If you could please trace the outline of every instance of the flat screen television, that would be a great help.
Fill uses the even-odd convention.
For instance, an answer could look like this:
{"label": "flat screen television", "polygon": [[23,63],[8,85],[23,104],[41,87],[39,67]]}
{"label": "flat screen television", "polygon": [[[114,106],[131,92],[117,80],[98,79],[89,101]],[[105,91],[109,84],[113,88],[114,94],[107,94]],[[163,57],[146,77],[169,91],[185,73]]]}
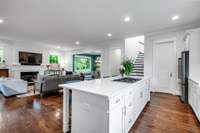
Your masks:
{"label": "flat screen television", "polygon": [[40,53],[34,53],[21,51],[19,53],[19,63],[22,65],[41,65],[42,63],[42,54]]}

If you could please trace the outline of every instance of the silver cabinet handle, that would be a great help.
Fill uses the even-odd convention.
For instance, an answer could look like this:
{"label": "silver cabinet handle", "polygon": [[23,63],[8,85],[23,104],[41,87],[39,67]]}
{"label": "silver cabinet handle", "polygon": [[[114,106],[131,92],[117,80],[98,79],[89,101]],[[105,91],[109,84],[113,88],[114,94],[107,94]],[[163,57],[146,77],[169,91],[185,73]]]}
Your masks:
{"label": "silver cabinet handle", "polygon": [[143,98],[143,92],[140,92],[140,98]]}
{"label": "silver cabinet handle", "polygon": [[129,125],[132,121],[132,119],[129,119]]}
{"label": "silver cabinet handle", "polygon": [[170,73],[170,77],[174,76],[173,75],[171,71]]}
{"label": "silver cabinet handle", "polygon": [[126,106],[124,106],[124,116],[126,116]]}
{"label": "silver cabinet handle", "polygon": [[118,99],[114,102],[117,103],[121,102],[120,101],[120,99]]}

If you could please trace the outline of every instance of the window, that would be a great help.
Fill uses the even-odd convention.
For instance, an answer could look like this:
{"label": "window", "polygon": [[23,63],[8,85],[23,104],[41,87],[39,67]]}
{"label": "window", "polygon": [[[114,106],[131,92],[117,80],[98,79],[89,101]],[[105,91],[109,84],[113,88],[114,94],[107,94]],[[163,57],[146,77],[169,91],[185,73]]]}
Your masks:
{"label": "window", "polygon": [[91,57],[85,56],[75,55],[74,58],[74,71],[78,73],[82,73],[80,72],[85,73],[90,73],[92,68],[91,59]]}
{"label": "window", "polygon": [[49,63],[52,64],[59,64],[59,56],[57,55],[49,55]]}
{"label": "window", "polygon": [[4,59],[3,55],[4,53],[3,54],[3,50],[4,49],[0,48],[0,62],[1,64]]}

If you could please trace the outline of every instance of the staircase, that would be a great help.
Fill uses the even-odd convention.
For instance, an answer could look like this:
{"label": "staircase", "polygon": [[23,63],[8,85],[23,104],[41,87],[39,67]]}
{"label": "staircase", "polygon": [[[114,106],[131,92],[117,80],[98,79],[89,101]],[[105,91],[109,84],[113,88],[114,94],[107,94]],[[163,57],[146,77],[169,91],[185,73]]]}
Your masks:
{"label": "staircase", "polygon": [[134,70],[131,74],[131,76],[140,76],[138,77],[144,76],[144,53],[140,52],[139,53],[136,58],[134,64]]}

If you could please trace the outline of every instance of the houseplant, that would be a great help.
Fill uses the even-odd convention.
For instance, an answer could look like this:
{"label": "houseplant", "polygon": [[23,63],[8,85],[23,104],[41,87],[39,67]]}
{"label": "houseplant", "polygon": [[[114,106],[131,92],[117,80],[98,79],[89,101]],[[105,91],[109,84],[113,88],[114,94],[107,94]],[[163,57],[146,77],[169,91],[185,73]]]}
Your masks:
{"label": "houseplant", "polygon": [[130,76],[131,72],[133,72],[134,68],[134,64],[132,59],[125,59],[121,64],[121,66],[119,70],[121,75],[124,76],[124,75],[129,76]]}

